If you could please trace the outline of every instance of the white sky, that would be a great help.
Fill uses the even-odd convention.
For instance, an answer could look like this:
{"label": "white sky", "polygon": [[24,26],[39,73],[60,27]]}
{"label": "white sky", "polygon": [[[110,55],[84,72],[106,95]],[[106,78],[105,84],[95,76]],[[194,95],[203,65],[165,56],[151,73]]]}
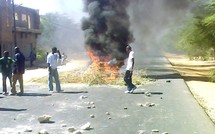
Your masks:
{"label": "white sky", "polygon": [[84,16],[83,7],[83,1],[81,0],[14,0],[14,3],[18,5],[22,4],[22,6],[23,6],[35,9],[39,9],[40,16],[41,15],[48,13],[53,12],[65,13],[71,16],[76,22],[80,21],[80,19]]}

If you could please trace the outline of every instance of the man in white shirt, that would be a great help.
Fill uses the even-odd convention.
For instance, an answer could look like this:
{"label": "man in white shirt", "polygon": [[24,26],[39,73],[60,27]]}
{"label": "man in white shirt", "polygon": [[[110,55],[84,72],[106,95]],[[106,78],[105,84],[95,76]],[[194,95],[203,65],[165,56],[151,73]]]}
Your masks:
{"label": "man in white shirt", "polygon": [[61,59],[61,55],[59,49],[58,51],[56,47],[53,47],[52,50],[52,52],[48,54],[47,58],[48,68],[49,73],[48,80],[49,91],[52,92],[53,92],[53,77],[54,77],[56,84],[56,90],[57,92],[61,92],[62,91],[61,88],[59,79],[58,70],[57,72],[58,59]]}
{"label": "man in white shirt", "polygon": [[133,93],[136,88],[136,87],[132,82],[132,77],[134,65],[134,52],[133,52],[131,47],[129,46],[126,47],[126,52],[128,53],[128,57],[127,62],[126,71],[125,73],[124,80],[127,86],[127,91],[124,92],[126,93]]}

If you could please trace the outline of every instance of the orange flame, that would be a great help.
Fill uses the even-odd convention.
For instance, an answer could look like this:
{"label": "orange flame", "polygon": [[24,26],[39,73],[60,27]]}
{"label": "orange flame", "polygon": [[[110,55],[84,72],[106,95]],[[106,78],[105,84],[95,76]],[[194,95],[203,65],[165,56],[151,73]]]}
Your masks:
{"label": "orange flame", "polygon": [[92,61],[92,63],[90,67],[92,71],[95,71],[100,72],[105,80],[112,79],[116,79],[118,77],[119,73],[120,72],[118,72],[120,68],[119,64],[114,65],[110,65],[109,62],[109,61],[113,59],[111,56],[96,56],[91,49],[87,49],[87,53],[90,58]]}

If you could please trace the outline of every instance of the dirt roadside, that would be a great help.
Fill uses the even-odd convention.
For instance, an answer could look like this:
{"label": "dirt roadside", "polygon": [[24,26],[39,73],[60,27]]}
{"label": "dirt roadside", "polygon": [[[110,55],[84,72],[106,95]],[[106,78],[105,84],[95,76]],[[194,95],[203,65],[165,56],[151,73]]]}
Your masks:
{"label": "dirt roadside", "polygon": [[209,76],[211,69],[214,69],[215,67],[215,61],[193,61],[189,60],[189,58],[184,55],[179,55],[167,53],[165,55],[172,65],[173,69],[180,73],[181,77],[182,76],[190,90],[193,95],[198,102],[203,108],[208,115],[215,124],[215,83],[209,82],[208,76]]}

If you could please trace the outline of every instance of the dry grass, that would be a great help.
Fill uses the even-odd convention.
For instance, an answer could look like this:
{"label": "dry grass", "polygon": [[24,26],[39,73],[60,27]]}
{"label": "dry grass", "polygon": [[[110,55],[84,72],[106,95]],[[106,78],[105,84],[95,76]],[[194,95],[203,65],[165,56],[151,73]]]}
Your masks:
{"label": "dry grass", "polygon": [[[125,84],[123,79],[124,75],[123,73],[119,73],[117,78],[111,78],[111,76],[112,72],[104,71],[91,71],[83,69],[76,69],[74,70],[62,72],[59,73],[59,76],[61,83],[78,83],[92,85],[123,85]],[[146,75],[146,71],[143,69],[139,69],[141,70],[135,70],[133,76],[133,83],[136,85],[143,85],[153,80],[150,79],[145,77]],[[31,82],[42,83],[47,83],[48,81],[47,75],[46,77],[38,78],[31,80]]]}

